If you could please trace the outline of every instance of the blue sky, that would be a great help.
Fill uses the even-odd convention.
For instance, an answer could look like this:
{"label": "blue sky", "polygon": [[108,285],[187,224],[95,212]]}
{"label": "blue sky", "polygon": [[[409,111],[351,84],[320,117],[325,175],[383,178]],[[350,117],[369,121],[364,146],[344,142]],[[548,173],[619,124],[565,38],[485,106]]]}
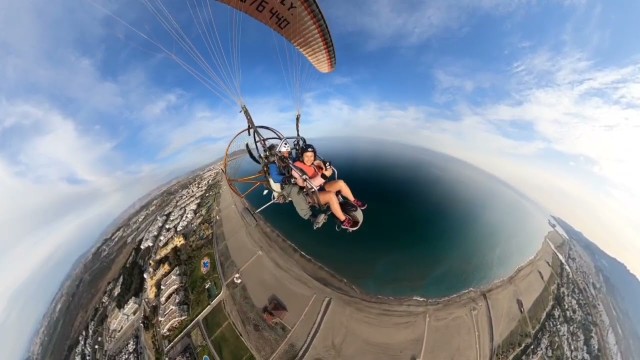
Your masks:
{"label": "blue sky", "polygon": [[[388,138],[428,147],[464,159],[503,178],[548,209],[572,223],[606,251],[626,264],[636,275],[640,274],[640,247],[636,234],[640,233],[640,141],[640,45],[635,34],[640,34],[639,1],[523,1],[491,0],[429,1],[357,0],[321,2],[337,50],[337,70],[329,75],[317,75],[303,96],[303,132],[308,138],[340,134]],[[244,125],[236,106],[217,97],[154,47],[88,1],[0,0],[0,225],[3,230],[0,245],[0,330],[13,335],[0,337],[0,346],[10,359],[21,357],[49,302],[76,258],[95,244],[99,232],[130,203],[169,178],[221,156],[227,141]],[[271,33],[247,20],[242,39],[242,94],[257,121],[292,133],[295,109],[285,88]],[[154,23],[142,6],[121,0],[97,1],[131,24],[154,35],[157,42],[173,47],[173,41],[154,32]]]}

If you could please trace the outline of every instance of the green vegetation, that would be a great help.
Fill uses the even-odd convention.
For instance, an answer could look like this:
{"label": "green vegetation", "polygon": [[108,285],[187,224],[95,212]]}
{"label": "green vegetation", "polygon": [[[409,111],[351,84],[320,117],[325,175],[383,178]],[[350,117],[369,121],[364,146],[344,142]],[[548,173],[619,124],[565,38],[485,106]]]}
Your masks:
{"label": "green vegetation", "polygon": [[[552,271],[548,276],[545,286],[526,312],[530,322],[532,330],[536,332],[549,315],[546,310],[551,309],[553,302],[559,301],[558,294],[554,289],[558,282],[558,278],[553,271],[557,273],[560,269],[560,262],[554,255],[551,265]],[[497,349],[496,354],[496,359],[508,359],[516,351],[521,349],[515,357],[516,358],[524,352],[532,340],[532,336],[528,325],[524,316],[522,316],[517,325]]]}
{"label": "green vegetation", "polygon": [[526,343],[531,341],[531,336],[528,324],[524,316],[520,316],[518,323],[514,328],[504,340],[498,347],[496,351],[496,359],[509,359],[511,355]]}
{"label": "green vegetation", "polygon": [[221,329],[212,340],[213,347],[217,354],[219,354],[222,359],[229,360],[238,360],[255,359],[243,341],[230,323]]}
{"label": "green vegetation", "polygon": [[527,312],[531,325],[534,330],[541,324],[545,316],[547,308],[549,310],[549,305],[553,302],[553,288],[556,283],[557,279],[553,272],[550,272],[548,279],[546,280],[546,284],[538,296],[534,301],[529,308]]}
{"label": "green vegetation", "polygon": [[206,346],[206,342],[199,327],[197,327],[191,332],[190,336],[192,341],[196,348],[198,348],[202,346]]}
{"label": "green vegetation", "polygon": [[[268,324],[264,317],[261,306],[257,307],[248,292],[245,283],[240,285],[227,288],[226,296],[229,296],[233,302],[235,310],[239,315],[238,323],[237,324],[238,328],[247,329],[247,342],[251,344],[252,349],[259,358],[269,358],[280,346],[286,338],[290,331],[282,322],[277,322],[273,325]],[[264,305],[267,305],[267,299],[265,299]],[[236,325],[230,324],[226,326]]]}
{"label": "green vegetation", "polygon": [[[215,263],[215,256],[211,247],[206,247],[196,252],[193,257],[188,260],[187,271],[188,275],[187,286],[190,298],[190,303],[191,311],[199,313],[207,307],[210,301],[206,284],[208,283],[217,289],[221,289],[221,281],[219,276],[217,273]],[[209,271],[205,275],[201,271],[201,260],[207,255],[211,260]]]}
{"label": "green vegetation", "polygon": [[552,269],[555,273],[556,274],[560,274],[560,272],[562,268],[562,264],[560,260],[557,256],[553,256],[551,264],[552,264]]}
{"label": "green vegetation", "polygon": [[214,358],[209,349],[208,346],[204,345],[206,346],[199,346],[196,351],[197,353],[197,359],[199,359],[199,360],[204,358],[204,356],[208,356],[210,358],[209,359],[213,360]]}
{"label": "green vegetation", "polygon": [[[213,183],[213,195],[203,198],[196,212],[197,216],[202,216],[202,221],[194,226],[189,226],[182,234],[185,238],[186,245],[174,249],[167,255],[171,263],[184,266],[187,279],[185,291],[189,308],[189,317],[182,322],[168,337],[169,342],[174,340],[210,303],[213,299],[208,288],[206,287],[207,283],[216,288],[218,294],[222,287],[222,281],[217,271],[216,258],[213,246],[213,222],[212,211],[219,198],[219,184]],[[207,273],[203,274],[201,270],[201,260],[207,256],[210,260],[210,266]]]}
{"label": "green vegetation", "polygon": [[216,359],[212,355],[211,351],[199,327],[195,327],[197,328],[191,332],[191,338],[194,345],[196,349],[197,359],[203,359],[207,355],[211,360]]}
{"label": "green vegetation", "polygon": [[152,328],[148,329],[150,330],[143,329],[143,332],[141,334],[140,341],[144,341],[147,345],[148,344],[152,345],[147,349],[154,353],[156,359],[160,359],[164,358],[164,353],[162,345],[157,343],[156,330]]}
{"label": "green vegetation", "polygon": [[120,290],[116,297],[116,305],[118,309],[122,309],[127,302],[133,297],[141,294],[144,288],[144,266],[137,261],[140,250],[140,247],[135,247],[132,251],[130,258],[122,272],[122,282]]}
{"label": "green vegetation", "polygon": [[228,320],[228,318],[221,303],[217,304],[207,316],[202,319],[203,324],[207,333],[207,337],[212,337]]}
{"label": "green vegetation", "polygon": [[223,359],[256,359],[246,346],[225,313],[222,303],[219,303],[202,321],[208,337],[210,338],[216,352]]}
{"label": "green vegetation", "polygon": [[[217,273],[214,261],[215,257],[211,246],[206,246],[192,252],[191,249],[182,248],[178,252],[181,257],[185,256],[186,260],[182,263],[185,268],[188,277],[185,292],[187,295],[189,307],[189,316],[175,330],[171,332],[168,338],[170,342],[183,331],[209,304],[208,290],[205,286],[207,282],[219,289],[221,288],[221,283],[219,275]],[[206,274],[202,274],[200,267],[200,260],[208,255],[211,260],[211,265],[209,270]]]}
{"label": "green vegetation", "polygon": [[96,328],[102,328],[104,325],[108,317],[107,314],[107,309],[103,307],[96,307],[94,311],[94,316],[93,314],[92,318],[95,323]]}

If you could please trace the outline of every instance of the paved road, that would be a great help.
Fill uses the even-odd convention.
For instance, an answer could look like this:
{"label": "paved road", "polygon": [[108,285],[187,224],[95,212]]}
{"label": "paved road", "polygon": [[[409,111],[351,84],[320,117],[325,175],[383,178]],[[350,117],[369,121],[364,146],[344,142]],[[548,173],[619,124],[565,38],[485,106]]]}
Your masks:
{"label": "paved road", "polygon": [[178,337],[165,348],[165,354],[183,337],[192,330],[193,327],[198,325],[202,318],[204,318],[222,299],[225,293],[225,288],[223,287],[222,291],[187,327],[178,335]]}
{"label": "paved road", "polygon": [[197,322],[199,323],[200,329],[204,337],[215,360],[221,360],[215,351],[215,350],[209,339],[209,337],[201,321]]}
{"label": "paved road", "polygon": [[[200,326],[202,332],[215,359],[220,360],[208,338],[206,335],[207,334],[202,325],[201,320],[221,301],[226,292],[226,283],[224,279],[220,263],[217,258],[217,250],[218,248],[216,242],[219,240],[217,239],[214,230],[214,239],[212,240],[214,249],[216,249],[216,265],[217,271],[223,283],[220,294],[198,315],[198,317],[191,322],[176,339],[166,347],[165,352],[166,353],[197,325]],[[211,216],[214,217],[214,229],[218,228],[222,224],[219,220],[219,203]]]}
{"label": "paved road", "polygon": [[308,352],[322,326],[324,320],[331,304],[332,298],[325,298],[321,310],[318,315],[316,320],[307,339],[303,345],[302,348],[296,357],[296,360],[304,359]]}

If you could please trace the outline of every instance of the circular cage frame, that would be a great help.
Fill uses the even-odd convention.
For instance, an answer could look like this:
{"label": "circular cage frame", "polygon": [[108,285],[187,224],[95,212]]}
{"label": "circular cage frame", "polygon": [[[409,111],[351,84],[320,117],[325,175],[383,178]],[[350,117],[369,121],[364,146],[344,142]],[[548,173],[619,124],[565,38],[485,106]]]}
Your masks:
{"label": "circular cage frame", "polygon": [[[269,187],[266,173],[270,155],[267,149],[269,145],[282,142],[285,138],[278,130],[268,126],[259,125],[254,127],[248,127],[238,132],[229,143],[226,149],[223,164],[223,171],[229,188],[238,196],[243,199],[249,194],[261,185]],[[255,174],[241,177],[237,177],[229,171],[232,164],[247,156],[260,167]],[[249,139],[245,140],[245,144],[244,149],[236,149],[232,148],[245,133]],[[243,191],[238,188],[238,184],[253,184],[248,190]]]}

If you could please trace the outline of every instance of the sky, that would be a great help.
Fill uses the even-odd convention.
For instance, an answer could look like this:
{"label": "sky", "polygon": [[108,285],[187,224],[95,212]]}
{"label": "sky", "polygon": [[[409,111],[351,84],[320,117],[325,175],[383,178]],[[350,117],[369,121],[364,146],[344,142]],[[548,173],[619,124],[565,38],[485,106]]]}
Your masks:
{"label": "sky", "polygon": [[[640,2],[593,0],[499,0],[417,1],[376,0],[328,1],[319,2],[332,34],[338,62],[334,73],[313,75],[301,95],[302,132],[308,138],[336,135],[386,138],[426,147],[461,158],[500,177],[578,229],[608,253],[623,262],[636,276],[640,275],[640,160],[640,45],[635,34],[640,33]],[[0,347],[10,360],[23,357],[48,305],[77,258],[95,245],[106,226],[134,201],[167,180],[222,156],[228,140],[245,125],[237,104],[211,92],[166,54],[177,54],[176,41],[158,32],[158,22],[141,5],[121,0],[38,0],[20,1],[0,0],[0,229],[0,330]],[[287,87],[271,32],[249,20],[243,20],[240,60],[242,96],[256,121],[293,135],[296,106]]]}

